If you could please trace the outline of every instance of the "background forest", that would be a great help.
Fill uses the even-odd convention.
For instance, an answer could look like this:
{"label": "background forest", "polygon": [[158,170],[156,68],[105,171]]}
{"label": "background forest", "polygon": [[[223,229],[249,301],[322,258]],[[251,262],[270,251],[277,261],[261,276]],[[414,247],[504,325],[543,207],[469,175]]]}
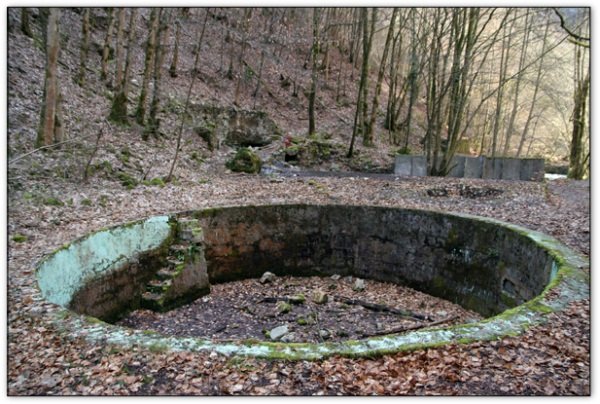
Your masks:
{"label": "background forest", "polygon": [[335,171],[391,171],[394,154],[426,154],[430,175],[446,175],[453,154],[546,158],[549,164],[570,165],[572,178],[583,178],[589,166],[589,9],[507,8],[246,8],[74,8],[60,9],[12,8],[8,14],[9,185],[23,175],[116,179],[129,186],[139,182],[171,180],[173,176],[197,181],[203,175],[225,171],[224,161],[237,149],[212,143],[189,119],[195,104],[264,112],[278,125],[280,138],[258,151],[265,164],[283,165],[289,159],[295,165]]}

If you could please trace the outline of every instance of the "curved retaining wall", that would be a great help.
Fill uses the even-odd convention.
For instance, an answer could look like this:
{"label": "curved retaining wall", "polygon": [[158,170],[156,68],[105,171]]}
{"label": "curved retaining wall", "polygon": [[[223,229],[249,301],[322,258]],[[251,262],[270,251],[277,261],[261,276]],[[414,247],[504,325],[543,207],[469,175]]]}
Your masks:
{"label": "curved retaining wall", "polygon": [[589,296],[588,262],[548,236],[516,226],[485,218],[427,211],[365,206],[271,205],[215,208],[156,217],[100,231],[78,240],[54,253],[39,265],[37,273],[40,290],[46,299],[81,314],[106,319],[118,317],[119,313],[136,307],[145,282],[157,269],[174,237],[174,223],[179,219],[196,218],[203,227],[206,259],[210,281],[214,283],[259,276],[266,270],[281,274],[306,275],[337,273],[402,284],[453,301],[487,316],[496,315],[479,323],[362,340],[323,344],[293,344],[247,341],[219,343],[193,338],[177,338],[114,326],[66,310],[55,319],[71,335],[120,344],[179,350],[213,350],[221,353],[295,359],[317,358],[334,354],[361,355],[399,351],[448,343],[499,338],[504,335],[519,333],[531,325],[543,322],[547,314],[565,307],[569,302]]}
{"label": "curved retaining wall", "polygon": [[308,275],[348,275],[405,285],[459,304],[486,316],[496,314],[529,300],[541,292],[552,278],[552,260],[546,251],[540,248],[526,234],[485,221],[437,212],[366,206],[333,206],[290,205],[211,209],[192,213],[201,223],[204,230],[209,277],[213,283],[260,276],[267,270],[277,274]]}

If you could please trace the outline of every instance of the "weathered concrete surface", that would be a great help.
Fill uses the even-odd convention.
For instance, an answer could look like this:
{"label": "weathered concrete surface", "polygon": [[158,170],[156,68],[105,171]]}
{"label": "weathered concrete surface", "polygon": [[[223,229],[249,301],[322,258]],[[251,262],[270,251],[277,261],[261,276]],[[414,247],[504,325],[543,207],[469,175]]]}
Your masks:
{"label": "weathered concrete surface", "polygon": [[551,261],[549,255],[524,236],[488,223],[438,213],[373,207],[305,206],[291,206],[247,207],[204,211],[197,214],[205,233],[209,278],[215,283],[250,277],[259,277],[268,269],[279,275],[340,274],[402,284],[460,304],[485,316],[496,314],[522,303],[540,293],[550,279]]}
{"label": "weathered concrete surface", "polygon": [[484,157],[470,157],[465,159],[464,176],[466,178],[482,178],[483,170],[483,161]]}
{"label": "weathered concrete surface", "polygon": [[[453,158],[448,175],[449,177],[517,180],[536,181],[542,181],[544,178],[544,159],[493,158],[456,155]],[[424,156],[402,155],[397,155],[395,159],[394,174],[404,176],[426,176],[426,161]]]}
{"label": "weathered concrete surface", "polygon": [[[151,276],[152,270],[150,257],[161,249],[172,234],[168,216],[158,216],[135,223],[99,231],[76,241],[64,247],[42,262],[37,269],[38,284],[43,296],[49,301],[94,316],[109,316],[122,307],[130,303],[135,290]],[[86,294],[86,299],[77,299],[80,294]]]}

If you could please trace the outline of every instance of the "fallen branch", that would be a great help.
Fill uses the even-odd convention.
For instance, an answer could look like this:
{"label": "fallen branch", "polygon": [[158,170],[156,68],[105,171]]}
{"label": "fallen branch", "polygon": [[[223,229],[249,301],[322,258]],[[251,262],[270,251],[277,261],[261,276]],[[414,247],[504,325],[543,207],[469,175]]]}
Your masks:
{"label": "fallen branch", "polygon": [[346,304],[353,305],[358,305],[370,310],[380,312],[387,312],[401,316],[410,318],[418,320],[429,320],[428,316],[407,310],[398,309],[391,307],[383,305],[368,302],[357,299],[351,299],[343,297],[335,296],[334,299],[339,302]]}
{"label": "fallen branch", "polygon": [[368,337],[385,335],[394,334],[415,330],[427,327],[430,327],[446,323],[452,321],[458,317],[455,315],[440,320],[428,323],[419,323],[414,325],[397,327],[385,330],[376,331],[371,333],[367,333],[363,332],[362,335],[364,337]]}
{"label": "fallen branch", "polygon": [[286,297],[265,297],[258,301],[258,303],[276,303],[279,301],[281,301],[290,302],[290,298]]}

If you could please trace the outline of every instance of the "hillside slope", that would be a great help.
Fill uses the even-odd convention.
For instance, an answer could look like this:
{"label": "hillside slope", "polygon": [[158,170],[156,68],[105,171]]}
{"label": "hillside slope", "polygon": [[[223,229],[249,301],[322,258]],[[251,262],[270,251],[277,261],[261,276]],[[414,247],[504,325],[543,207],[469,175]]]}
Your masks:
{"label": "hillside slope", "polygon": [[[59,80],[62,93],[65,134],[67,143],[51,151],[22,156],[34,149],[42,97],[45,61],[37,10],[31,8],[34,39],[27,37],[20,30],[20,9],[9,9],[8,54],[8,153],[11,184],[24,176],[58,177],[75,181],[80,180],[91,155],[91,179],[118,180],[126,175],[138,181],[166,176],[175,153],[177,129],[192,74],[194,41],[203,21],[207,18],[199,69],[192,92],[191,102],[265,111],[279,126],[285,136],[306,137],[308,126],[306,89],[310,86],[310,69],[306,66],[312,39],[306,9],[290,13],[279,31],[267,29],[272,15],[255,8],[243,60],[245,72],[236,71],[241,34],[238,24],[240,9],[213,9],[206,18],[206,9],[191,9],[188,17],[182,20],[177,78],[168,74],[175,36],[175,29],[168,30],[161,85],[160,136],[142,140],[143,127],[136,124],[133,119],[144,71],[144,48],[150,9],[140,9],[135,34],[136,42],[132,62],[132,88],[129,99],[130,127],[107,122],[113,95],[111,87],[100,80],[101,53],[108,18],[104,9],[92,9],[90,48],[85,87],[80,87],[74,80],[78,67],[81,37],[82,9],[70,8],[62,11],[60,20],[61,48],[59,63]],[[322,71],[319,78],[316,112],[317,132],[328,138],[334,152],[307,163],[315,169],[333,170],[390,171],[392,166],[392,155],[385,131],[380,123],[376,132],[376,148],[361,148],[351,161],[344,156],[350,141],[358,72],[348,62],[348,58],[332,48],[328,72]],[[174,174],[180,180],[194,182],[209,175],[227,172],[223,162],[236,150],[226,146],[212,152],[204,141],[186,124],[183,134],[182,151]],[[282,159],[283,142],[276,142],[258,152],[265,159]],[[261,53],[265,55],[258,96],[253,97],[257,84],[256,76],[260,68]],[[234,102],[238,74],[244,74],[237,107]],[[226,69],[233,53],[234,78],[228,78]],[[112,76],[115,62],[113,58],[109,66]],[[101,130],[97,152],[94,145]]]}

